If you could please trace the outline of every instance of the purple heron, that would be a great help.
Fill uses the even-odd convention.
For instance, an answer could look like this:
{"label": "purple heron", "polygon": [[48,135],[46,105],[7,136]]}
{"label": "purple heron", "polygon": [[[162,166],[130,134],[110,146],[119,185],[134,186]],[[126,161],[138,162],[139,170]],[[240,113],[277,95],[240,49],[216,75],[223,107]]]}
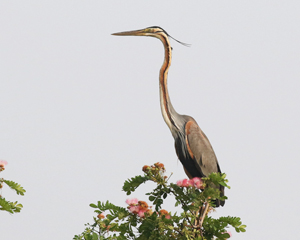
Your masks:
{"label": "purple heron", "polygon": [[[196,122],[192,117],[185,115],[178,114],[172,106],[169,95],[167,85],[167,77],[171,62],[172,50],[169,39],[170,35],[163,29],[160,27],[154,26],[145,29],[115,33],[111,35],[124,36],[146,36],[158,38],[163,43],[165,52],[164,61],[159,73],[160,101],[161,109],[163,117],[170,130],[175,141],[175,147],[177,155],[183,166],[186,174],[189,178],[200,177],[205,177],[214,172],[222,173],[213,149],[208,139]],[[226,203],[217,199],[215,202],[216,207],[222,206]],[[224,187],[219,185],[220,195],[224,197]],[[177,41],[185,46],[186,44]]]}

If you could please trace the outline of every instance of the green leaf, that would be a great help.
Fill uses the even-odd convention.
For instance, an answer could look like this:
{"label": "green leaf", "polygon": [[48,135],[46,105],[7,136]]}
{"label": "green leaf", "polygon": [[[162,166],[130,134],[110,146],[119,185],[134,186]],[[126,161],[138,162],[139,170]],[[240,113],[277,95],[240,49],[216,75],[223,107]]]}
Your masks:
{"label": "green leaf", "polygon": [[3,182],[7,184],[11,189],[15,190],[18,195],[24,195],[24,194],[26,191],[21,185],[15,182],[8,180],[3,180]]}
{"label": "green leaf", "polygon": [[8,212],[13,213],[13,212],[10,202],[6,201],[5,198],[0,198],[0,210],[3,210]]}
{"label": "green leaf", "polygon": [[230,238],[230,234],[226,233],[222,234],[222,237],[226,239],[226,238]]}
{"label": "green leaf", "polygon": [[125,181],[122,189],[129,195],[133,192],[143,183],[144,183],[149,180],[149,177],[145,176],[139,176],[141,175],[134,177]]}
{"label": "green leaf", "polygon": [[4,198],[0,197],[0,210],[6,211],[12,213],[16,213],[20,212],[23,207],[23,205],[19,203],[16,201],[17,202],[12,202],[8,201]]}
{"label": "green leaf", "polygon": [[149,196],[149,199],[151,202],[155,200],[155,197],[153,196]]}
{"label": "green leaf", "polygon": [[93,240],[98,240],[98,234],[94,233],[93,232],[92,239]]}

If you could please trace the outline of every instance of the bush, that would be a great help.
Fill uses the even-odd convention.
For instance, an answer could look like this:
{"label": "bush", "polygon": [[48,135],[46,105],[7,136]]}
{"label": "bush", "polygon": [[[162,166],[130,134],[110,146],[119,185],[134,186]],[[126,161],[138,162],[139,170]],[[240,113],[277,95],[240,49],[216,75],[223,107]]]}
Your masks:
{"label": "bush", "polygon": [[[96,216],[93,224],[86,224],[87,227],[83,233],[74,237],[73,240],[80,240],[133,239],[145,240],[152,239],[164,240],[165,239],[217,239],[222,240],[230,238],[230,233],[225,229],[231,225],[238,232],[245,232],[245,225],[242,225],[240,218],[236,217],[221,217],[217,219],[207,216],[209,212],[213,210],[214,206],[214,200],[218,199],[223,200],[227,199],[227,196],[220,197],[220,192],[217,186],[222,185],[228,188],[226,174],[212,173],[207,177],[202,179],[198,178],[181,180],[176,183],[168,183],[169,178],[164,175],[165,170],[164,165],[159,162],[151,166],[143,166],[144,176],[139,175],[124,182],[123,190],[129,195],[133,192],[143,183],[151,180],[157,184],[156,188],[151,192],[146,194],[153,205],[153,208],[148,206],[147,202],[136,199],[127,199],[127,208],[116,206],[108,201],[104,203],[99,201],[97,204],[90,204],[91,207],[95,209]],[[175,206],[180,206],[183,211],[179,214],[175,213],[173,214],[162,208],[163,200],[170,196],[174,196],[176,201]],[[107,213],[105,217],[105,210]]]}

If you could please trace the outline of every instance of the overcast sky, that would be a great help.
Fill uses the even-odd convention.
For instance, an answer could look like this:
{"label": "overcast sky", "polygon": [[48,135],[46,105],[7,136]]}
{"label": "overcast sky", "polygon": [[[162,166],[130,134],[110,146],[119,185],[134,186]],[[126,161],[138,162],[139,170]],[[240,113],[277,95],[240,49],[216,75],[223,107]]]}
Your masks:
{"label": "overcast sky", "polygon": [[[122,37],[110,36],[115,32],[139,29],[155,25],[163,27],[169,34],[180,41],[192,44],[189,49],[171,40],[173,48],[173,60],[169,75],[169,92],[174,108],[180,113],[193,116],[210,140],[218,158],[221,169],[227,174],[231,188],[225,192],[229,199],[223,208],[218,208],[214,216],[239,216],[247,227],[247,233],[233,233],[232,239],[294,239],[298,232],[300,220],[299,192],[300,86],[300,5],[299,1],[238,0],[156,1],[80,1],[76,0],[60,1],[16,1],[0,1],[0,158],[8,162],[6,169],[0,176],[21,183],[27,191],[24,197],[18,196],[6,187],[1,191],[4,197],[12,201],[19,200],[24,206],[22,213],[11,215],[5,212],[0,213],[0,238],[4,240],[29,239],[66,240],[83,231],[85,223],[92,222],[93,210],[88,204],[108,200],[124,207],[127,196],[121,190],[124,180],[141,173],[141,166],[159,161],[165,164],[168,175],[173,171],[172,182],[185,178],[183,169],[175,154],[173,138],[161,115],[159,102],[158,73],[163,61],[163,46],[158,39],[143,37]],[[152,184],[144,186],[131,196],[144,200],[148,200],[144,193],[151,189]],[[176,211],[171,203],[164,206],[167,210]]]}

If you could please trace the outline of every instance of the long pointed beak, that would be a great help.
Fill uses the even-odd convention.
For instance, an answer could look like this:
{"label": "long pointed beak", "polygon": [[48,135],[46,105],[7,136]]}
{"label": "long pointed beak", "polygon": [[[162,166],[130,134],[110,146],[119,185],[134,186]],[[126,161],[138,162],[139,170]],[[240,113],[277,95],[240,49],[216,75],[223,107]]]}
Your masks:
{"label": "long pointed beak", "polygon": [[128,31],[122,32],[114,33],[111,35],[122,36],[144,36],[145,34],[145,33],[144,29],[140,30]]}

